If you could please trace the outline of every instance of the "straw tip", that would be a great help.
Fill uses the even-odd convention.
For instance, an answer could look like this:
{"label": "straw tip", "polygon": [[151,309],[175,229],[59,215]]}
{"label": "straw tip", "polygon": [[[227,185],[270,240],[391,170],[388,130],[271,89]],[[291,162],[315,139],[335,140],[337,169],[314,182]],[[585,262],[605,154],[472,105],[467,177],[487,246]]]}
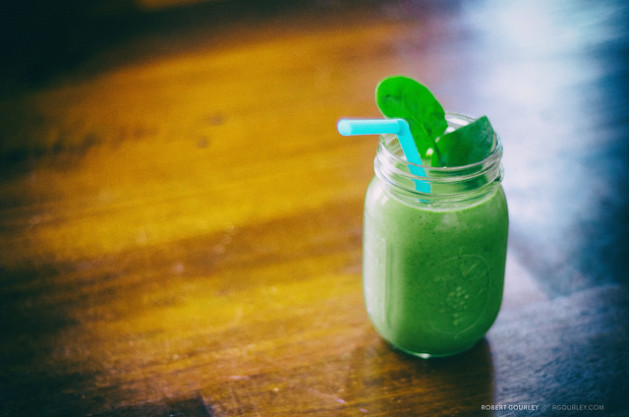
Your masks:
{"label": "straw tip", "polygon": [[352,133],[352,126],[348,119],[342,119],[338,121],[337,125],[337,129],[340,134],[344,136],[350,136]]}

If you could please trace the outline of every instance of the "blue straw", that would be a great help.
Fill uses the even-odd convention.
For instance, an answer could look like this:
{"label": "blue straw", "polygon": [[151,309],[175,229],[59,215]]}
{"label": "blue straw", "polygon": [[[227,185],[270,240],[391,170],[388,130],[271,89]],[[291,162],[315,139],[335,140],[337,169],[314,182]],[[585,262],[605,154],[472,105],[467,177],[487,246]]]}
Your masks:
{"label": "blue straw", "polygon": [[[424,169],[418,166],[422,164],[422,161],[410,131],[408,123],[403,119],[340,119],[337,125],[338,132],[344,136],[378,134],[393,134],[397,135],[399,141],[403,152],[408,162],[410,163],[409,168],[412,174],[416,176],[427,177]],[[415,180],[417,191],[424,193],[430,193],[430,188],[427,182],[420,180]]]}

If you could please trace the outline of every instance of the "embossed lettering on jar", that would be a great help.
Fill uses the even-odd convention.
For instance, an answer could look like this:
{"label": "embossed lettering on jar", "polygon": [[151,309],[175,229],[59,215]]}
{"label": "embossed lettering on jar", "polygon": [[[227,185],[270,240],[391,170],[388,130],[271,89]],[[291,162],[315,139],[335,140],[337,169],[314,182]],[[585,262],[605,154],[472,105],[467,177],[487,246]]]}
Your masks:
{"label": "embossed lettering on jar", "polygon": [[[363,249],[363,287],[367,311],[376,330],[395,347],[408,353],[423,357],[452,355],[467,350],[483,338],[497,316],[502,299],[508,232],[508,208],[502,185],[503,171],[501,164],[502,146],[498,137],[494,136],[493,150],[487,158],[477,163],[460,167],[439,168],[423,167],[426,175],[420,177],[412,174],[394,135],[382,135],[374,164],[375,175],[370,184],[365,199]],[[449,113],[445,116],[451,130],[474,121],[470,117]],[[418,180],[429,184],[430,192],[419,192]]]}

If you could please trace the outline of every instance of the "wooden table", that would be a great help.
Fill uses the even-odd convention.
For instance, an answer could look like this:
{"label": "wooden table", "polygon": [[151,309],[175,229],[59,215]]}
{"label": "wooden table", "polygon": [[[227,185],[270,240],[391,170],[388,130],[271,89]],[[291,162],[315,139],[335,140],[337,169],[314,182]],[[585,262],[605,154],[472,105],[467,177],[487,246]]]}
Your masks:
{"label": "wooden table", "polygon": [[[33,41],[34,49],[18,52],[5,74],[0,107],[0,416],[248,416],[629,415],[628,251],[628,193],[627,8],[621,1],[579,6],[569,2],[295,2],[286,7],[235,0],[147,11],[123,9],[95,20],[83,19],[77,34],[67,13],[52,16],[66,27],[60,36],[53,25]],[[416,359],[394,351],[376,335],[365,314],[361,285],[362,206],[376,148],[376,137],[342,138],[334,129],[339,117],[379,117],[372,94],[379,79],[400,72],[428,84],[447,109],[475,115],[487,114],[502,137],[511,223],[505,295],[501,313],[484,340],[469,352],[445,360]]]}

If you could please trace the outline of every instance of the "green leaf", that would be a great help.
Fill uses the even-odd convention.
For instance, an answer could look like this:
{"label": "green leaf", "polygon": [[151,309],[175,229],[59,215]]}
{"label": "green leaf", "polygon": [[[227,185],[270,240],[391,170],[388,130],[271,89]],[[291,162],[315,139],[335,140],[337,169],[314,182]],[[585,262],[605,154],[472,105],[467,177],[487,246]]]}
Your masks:
{"label": "green leaf", "polygon": [[428,150],[433,148],[433,152],[438,152],[435,148],[435,141],[447,128],[444,109],[427,88],[413,79],[401,76],[392,76],[381,81],[376,88],[376,102],[383,115],[390,118],[404,118],[409,124],[410,130],[422,158],[430,157]]}
{"label": "green leaf", "polygon": [[[487,117],[484,116],[471,123],[442,136],[436,140],[436,144],[438,159],[438,165],[448,167],[461,166],[479,162],[486,158],[493,150],[495,145],[494,140],[494,131]],[[433,158],[433,167],[435,162],[435,158]]]}

